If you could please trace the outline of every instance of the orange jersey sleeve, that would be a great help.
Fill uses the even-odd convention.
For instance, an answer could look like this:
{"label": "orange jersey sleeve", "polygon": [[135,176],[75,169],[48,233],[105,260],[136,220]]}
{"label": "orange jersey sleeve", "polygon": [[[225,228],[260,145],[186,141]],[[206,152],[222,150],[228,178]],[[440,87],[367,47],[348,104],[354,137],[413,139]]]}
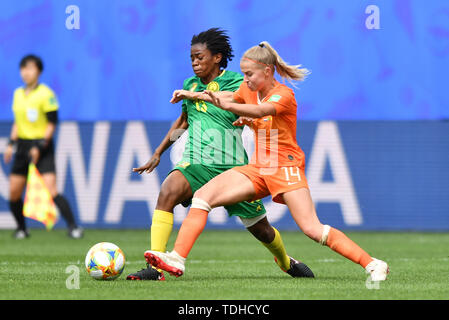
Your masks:
{"label": "orange jersey sleeve", "polygon": [[[303,169],[305,165],[305,155],[297,143],[296,137],[297,119],[297,105],[293,90],[283,84],[276,82],[276,85],[260,103],[269,103],[273,105],[276,111],[275,116],[266,116],[258,119],[254,119],[252,127],[255,134],[255,151],[250,163],[260,167],[298,166]],[[259,103],[256,91],[251,91],[244,81],[234,95],[234,100],[241,99],[238,103],[253,104],[258,105]]]}
{"label": "orange jersey sleeve", "polygon": [[295,121],[296,119],[296,111],[297,107],[296,102],[293,91],[287,87],[281,87],[273,93],[268,96],[264,101],[271,104],[275,107],[276,111],[276,115],[284,114],[288,113],[295,114]]}
{"label": "orange jersey sleeve", "polygon": [[242,84],[239,89],[233,93],[233,100],[238,103],[242,103],[241,104],[245,103],[245,101],[243,97],[242,96],[240,90],[241,92]]}

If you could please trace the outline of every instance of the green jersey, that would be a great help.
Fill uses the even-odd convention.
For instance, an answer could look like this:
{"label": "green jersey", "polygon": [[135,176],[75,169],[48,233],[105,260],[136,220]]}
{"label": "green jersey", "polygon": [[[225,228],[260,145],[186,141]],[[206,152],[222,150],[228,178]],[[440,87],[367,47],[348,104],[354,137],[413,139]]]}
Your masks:
{"label": "green jersey", "polygon": [[[243,127],[237,127],[232,124],[239,116],[227,111],[221,109],[208,102],[201,100],[190,100],[184,99],[182,106],[182,111],[186,113],[188,117],[189,131],[189,137],[185,147],[182,162],[189,164],[200,164],[208,166],[221,167],[234,167],[240,165],[248,164],[248,158],[243,145],[241,135]],[[243,80],[243,76],[235,72],[224,70],[222,73],[207,85],[203,84],[200,78],[196,76],[186,79],[183,84],[183,89],[194,92],[200,92],[205,90],[216,91],[236,91],[239,87]]]}

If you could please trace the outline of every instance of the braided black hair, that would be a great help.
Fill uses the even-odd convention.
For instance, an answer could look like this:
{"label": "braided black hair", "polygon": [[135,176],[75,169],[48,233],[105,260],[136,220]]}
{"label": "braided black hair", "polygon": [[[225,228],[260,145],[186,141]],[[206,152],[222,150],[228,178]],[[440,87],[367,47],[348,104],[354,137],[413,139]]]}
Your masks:
{"label": "braided black hair", "polygon": [[205,31],[193,36],[191,42],[191,47],[195,44],[201,43],[206,45],[213,55],[220,53],[222,54],[222,58],[219,64],[220,68],[226,68],[229,60],[230,62],[234,56],[232,53],[233,52],[232,48],[230,44],[230,39],[225,30],[221,30],[218,28],[212,28],[206,31]]}

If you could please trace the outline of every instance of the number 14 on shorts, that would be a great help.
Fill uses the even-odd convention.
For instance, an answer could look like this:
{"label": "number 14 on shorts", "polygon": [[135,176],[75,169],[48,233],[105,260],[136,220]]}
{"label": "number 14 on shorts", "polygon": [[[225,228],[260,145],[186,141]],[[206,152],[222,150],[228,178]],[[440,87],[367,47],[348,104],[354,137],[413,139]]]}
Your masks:
{"label": "number 14 on shorts", "polygon": [[300,182],[301,180],[300,171],[299,167],[281,167],[282,170],[284,170],[285,176],[286,181],[288,185],[292,185]]}

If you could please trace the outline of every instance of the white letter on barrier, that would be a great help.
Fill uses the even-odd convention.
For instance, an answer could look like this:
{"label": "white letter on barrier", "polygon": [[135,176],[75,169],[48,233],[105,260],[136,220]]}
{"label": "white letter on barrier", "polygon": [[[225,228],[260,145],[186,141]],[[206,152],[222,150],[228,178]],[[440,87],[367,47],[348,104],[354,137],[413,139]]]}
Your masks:
{"label": "white letter on barrier", "polygon": [[[11,229],[16,227],[16,223],[8,209],[7,211],[0,212],[0,229]],[[9,199],[9,180],[7,176],[3,171],[2,167],[0,165],[0,194],[7,202]],[[0,138],[0,155],[4,156],[3,155],[8,143],[8,138],[4,137],[5,138]]]}
{"label": "white letter on barrier", "polygon": [[130,180],[131,174],[139,174],[132,171],[134,157],[136,154],[138,163],[142,164],[147,162],[152,155],[150,146],[144,124],[141,122],[132,121],[127,123],[121,148],[119,159],[117,163],[112,187],[105,215],[105,221],[109,223],[120,223],[122,215],[125,201],[146,201],[151,212],[154,211],[160,189],[159,181],[156,169],[150,174],[143,173],[141,176],[141,181],[134,181]]}
{"label": "white letter on barrier", "polygon": [[58,188],[61,192],[64,189],[67,171],[68,162],[70,161],[72,174],[79,213],[80,222],[93,223],[97,221],[98,209],[103,178],[110,127],[110,123],[106,122],[95,122],[90,155],[89,168],[88,174],[86,172],[78,124],[74,122],[65,122],[60,125],[56,150],[57,182]]}
{"label": "white letter on barrier", "polygon": [[[350,172],[347,163],[342,143],[340,137],[336,122],[325,121],[318,124],[317,130],[308,165],[307,178],[310,186],[312,198],[315,203],[322,202],[337,202],[340,204],[344,221],[348,225],[360,225],[362,222],[362,216],[353,185]],[[326,166],[326,159],[329,159],[330,166],[334,180],[333,182],[323,182],[322,180]]]}

